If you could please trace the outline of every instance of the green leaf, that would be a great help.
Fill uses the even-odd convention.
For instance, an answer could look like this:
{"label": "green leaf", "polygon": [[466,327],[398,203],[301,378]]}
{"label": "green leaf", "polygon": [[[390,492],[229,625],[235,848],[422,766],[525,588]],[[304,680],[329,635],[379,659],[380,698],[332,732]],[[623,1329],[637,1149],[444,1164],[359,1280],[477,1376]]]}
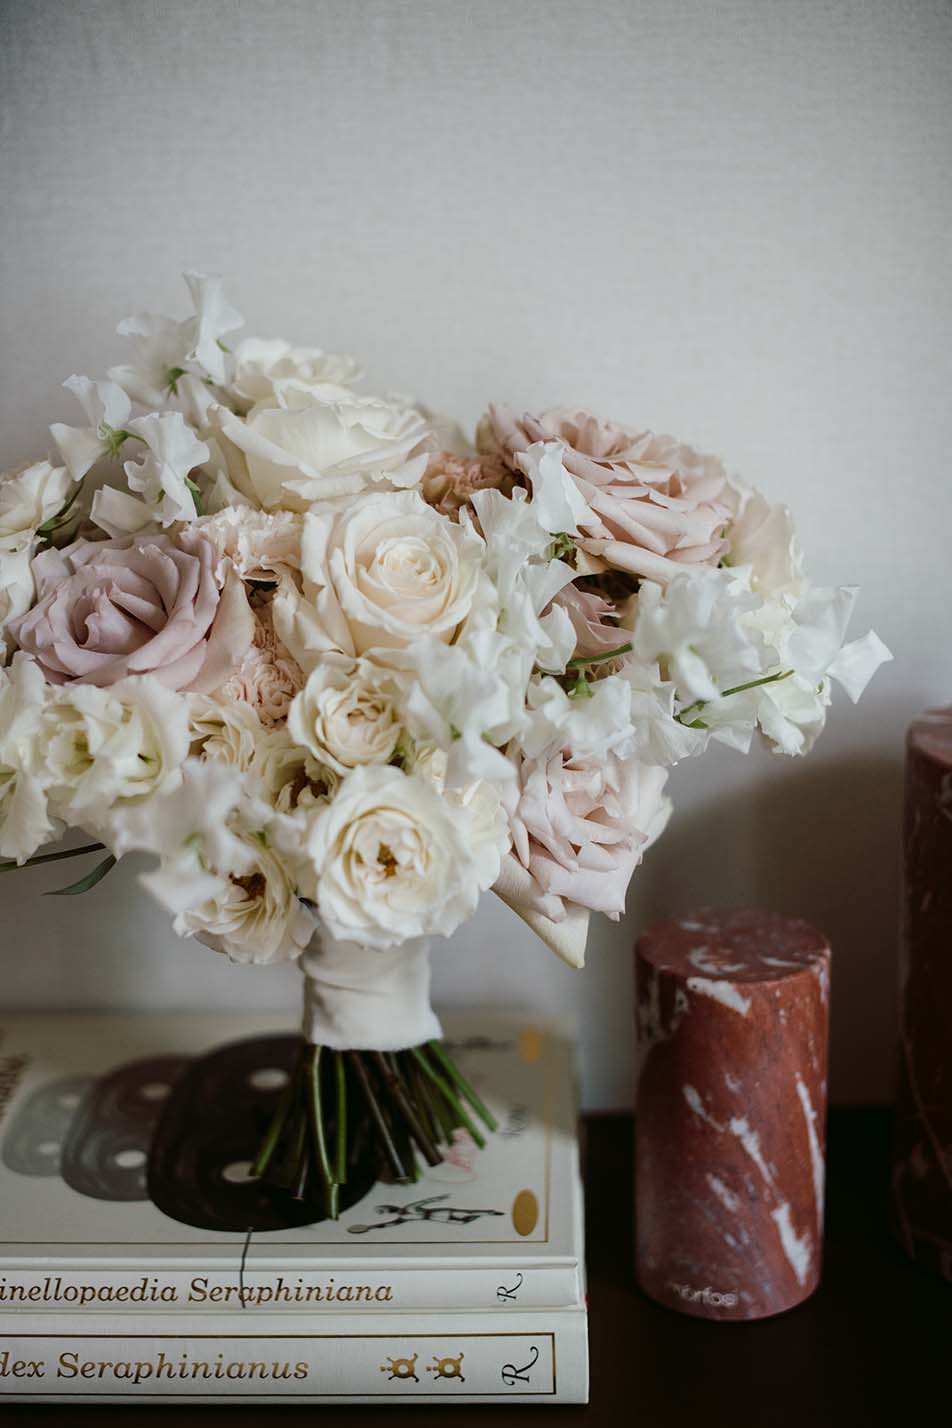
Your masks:
{"label": "green leaf", "polygon": [[174,366],[167,369],[165,375],[165,388],[171,395],[178,396],[178,391],[177,386],[179,378],[186,375],[186,369],[179,366]]}
{"label": "green leaf", "polygon": [[110,854],[83,878],[64,888],[48,891],[44,896],[52,896],[77,895],[87,892],[102,880],[116,864],[117,860],[114,855]]}
{"label": "green leaf", "polygon": [[200,489],[194,481],[187,477],[185,477],[185,484],[192,496],[197,516],[202,517],[204,513],[203,501]]}
{"label": "green leaf", "polygon": [[566,533],[559,533],[553,539],[546,553],[549,560],[554,560],[574,557],[576,553],[576,544],[574,538]]}
{"label": "green leaf", "polygon": [[97,842],[92,844],[45,854],[35,855],[21,864],[14,861],[7,861],[0,864],[0,873],[28,868],[42,864],[66,859],[96,851],[101,851],[105,845]]}

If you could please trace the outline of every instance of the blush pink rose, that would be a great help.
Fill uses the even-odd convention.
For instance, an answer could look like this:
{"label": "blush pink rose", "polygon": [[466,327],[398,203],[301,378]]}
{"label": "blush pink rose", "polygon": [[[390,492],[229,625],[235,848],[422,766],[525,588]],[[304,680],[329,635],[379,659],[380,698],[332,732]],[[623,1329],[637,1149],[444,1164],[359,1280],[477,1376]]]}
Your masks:
{"label": "blush pink rose", "polygon": [[519,797],[510,819],[512,850],[504,860],[503,872],[508,901],[557,923],[564,920],[569,903],[599,912],[616,921],[623,911],[628,883],[645,850],[662,832],[670,813],[670,803],[663,793],[667,770],[613,758],[573,759],[561,749],[533,760],[522,759],[518,767]]}
{"label": "blush pink rose", "polygon": [[274,631],[270,596],[257,600],[254,606],[254,638],[243,659],[220,692],[227,698],[250,705],[266,727],[273,728],[286,723],[290,704],[305,682],[302,670]]}
{"label": "blush pink rose", "polygon": [[727,475],[718,461],[668,437],[601,420],[584,411],[554,409],[537,416],[528,414],[518,417],[506,407],[492,407],[478,428],[478,446],[484,454],[501,460],[513,470],[521,470],[519,458],[534,442],[560,442],[563,462],[590,509],[578,522],[581,548],[615,568],[640,577],[666,582],[685,564],[716,565],[727,547],[722,535],[730,513],[723,499]]}
{"label": "blush pink rose", "polygon": [[50,549],[32,561],[38,596],[36,605],[16,623],[14,634],[21,648],[36,659],[49,682],[56,684],[83,683],[106,687],[129,675],[150,674],[169,689],[209,691],[227,679],[252,642],[253,618],[239,577],[231,570],[221,587],[214,572],[218,554],[212,544],[196,534],[187,532],[176,538],[165,535],[137,536],[99,542],[79,540],[61,551]]}
{"label": "blush pink rose", "polygon": [[509,498],[517,482],[516,476],[500,460],[462,457],[447,451],[439,451],[431,455],[420,484],[420,491],[427,503],[443,515],[457,522],[462,508],[470,508],[473,492],[485,489],[498,489]]}

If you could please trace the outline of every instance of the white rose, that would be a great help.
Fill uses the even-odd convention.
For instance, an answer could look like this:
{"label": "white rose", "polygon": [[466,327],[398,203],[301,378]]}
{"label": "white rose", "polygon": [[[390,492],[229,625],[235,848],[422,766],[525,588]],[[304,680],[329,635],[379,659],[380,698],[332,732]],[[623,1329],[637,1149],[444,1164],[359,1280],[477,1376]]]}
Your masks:
{"label": "white rose", "polygon": [[193,755],[219,759],[243,772],[251,769],[261,743],[265,740],[267,733],[253,708],[246,704],[202,694],[189,694],[188,699],[190,718],[189,729]]}
{"label": "white rose", "polygon": [[[196,937],[205,945],[239,963],[265,965],[297,958],[309,943],[315,929],[315,919],[297,898],[294,883],[283,857],[254,831],[242,837],[248,849],[248,865],[218,878],[216,888],[200,903],[178,914],[174,926],[179,935]],[[147,886],[161,897],[161,873],[152,876]]]}
{"label": "white rose", "polygon": [[310,752],[294,743],[286,729],[273,729],[259,745],[252,764],[252,772],[259,782],[262,794],[279,813],[294,815],[311,811],[328,803],[340,785],[340,775],[327,765],[316,760]]}
{"label": "white rose", "polygon": [[318,348],[294,347],[283,339],[246,338],[235,349],[235,371],[230,388],[246,410],[256,403],[271,400],[290,387],[311,387],[330,384],[346,386],[358,380],[362,374],[359,364],[353,357],[343,354],[328,353]]}
{"label": "white rose", "polygon": [[64,466],[54,467],[46,460],[29,465],[24,465],[0,474],[0,551],[19,552],[30,546],[38,528],[58,515],[68,500],[75,483]]}
{"label": "white rose", "polygon": [[288,584],[275,600],[275,622],[280,636],[302,666],[310,670],[320,654],[331,649],[357,656],[374,650],[407,648],[415,639],[425,635],[450,644],[487,584],[482,575],[483,542],[471,527],[458,525],[435,513],[414,491],[366,494],[342,513],[306,516],[302,546],[302,570],[307,584],[303,598]]}
{"label": "white rose", "polygon": [[395,753],[403,731],[400,711],[401,691],[395,676],[366,659],[328,654],[311,674],[304,687],[293,700],[288,716],[288,730],[294,741],[343,775],[360,765],[388,763]]}
{"label": "white rose", "polygon": [[317,814],[309,830],[306,851],[312,866],[313,894],[320,916],[332,936],[385,950],[411,939],[435,934],[448,936],[475,910],[482,884],[479,865],[469,846],[473,819],[465,808],[451,806],[423,779],[390,766],[370,766],[358,769],[345,779],[331,805]]}
{"label": "white rose", "polygon": [[26,613],[33,603],[35,588],[31,567],[31,550],[28,546],[22,550],[14,553],[0,551],[0,663],[10,651],[11,641],[3,634],[8,624]]}
{"label": "white rose", "polygon": [[38,666],[32,658],[21,652],[15,655],[9,669],[0,669],[0,856],[22,863],[34,853],[39,845],[55,836],[59,831],[48,815],[46,788],[42,769],[37,762],[37,730],[50,690]]}
{"label": "white rose", "polygon": [[728,550],[724,565],[751,567],[751,587],[759,593],[798,596],[806,590],[803,557],[789,508],[781,504],[771,506],[758,491],[730,479],[723,495],[733,513],[727,532]]}
{"label": "white rose", "polygon": [[398,485],[416,485],[423,473],[428,453],[410,459],[429,433],[428,423],[418,410],[374,397],[359,396],[343,387],[329,384],[309,389],[293,388],[282,394],[282,400],[257,403],[244,419],[219,406],[210,413],[210,433],[227,464],[227,478],[238,491],[264,509],[306,510],[314,503],[356,495],[373,482],[387,480]]}
{"label": "white rose", "polygon": [[73,684],[57,689],[47,703],[38,733],[38,757],[42,762],[52,810],[69,821],[105,830],[115,805],[144,799],[175,787],[181,776],[181,767],[189,751],[188,708],[186,700],[149,676],[129,677],[106,689],[88,685]]}
{"label": "white rose", "polygon": [[502,857],[509,851],[511,844],[509,821],[500,792],[493,784],[485,780],[476,780],[460,788],[446,789],[448,759],[444,751],[433,746],[415,752],[411,771],[427,780],[450,804],[468,810],[472,820],[470,832],[470,852],[478,867],[480,887],[492,887],[499,875]]}

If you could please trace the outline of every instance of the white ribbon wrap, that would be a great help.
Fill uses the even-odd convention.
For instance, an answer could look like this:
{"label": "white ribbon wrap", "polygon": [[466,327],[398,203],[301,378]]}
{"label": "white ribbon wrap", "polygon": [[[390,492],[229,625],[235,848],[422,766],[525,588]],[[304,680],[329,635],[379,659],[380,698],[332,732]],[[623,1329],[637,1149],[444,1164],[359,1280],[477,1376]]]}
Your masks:
{"label": "white ribbon wrap", "polygon": [[384,952],[355,942],[332,939],[317,932],[299,962],[305,978],[303,1033],[308,1042],[335,1050],[399,1051],[442,1037],[442,1028],[430,1005],[429,938],[415,939]]}

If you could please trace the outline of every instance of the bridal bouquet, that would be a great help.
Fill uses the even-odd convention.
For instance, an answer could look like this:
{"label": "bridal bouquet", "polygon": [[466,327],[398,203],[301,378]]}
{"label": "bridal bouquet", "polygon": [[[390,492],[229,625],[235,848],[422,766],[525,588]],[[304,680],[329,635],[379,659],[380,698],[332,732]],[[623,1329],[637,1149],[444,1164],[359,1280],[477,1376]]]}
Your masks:
{"label": "bridal bouquet", "polygon": [[[51,426],[56,455],[0,476],[0,850],[10,867],[99,851],[102,860],[61,894],[88,890],[130,851],[153,855],[141,884],[170,911],[176,931],[247,964],[299,959],[305,978],[304,1052],[264,1139],[255,1170],[323,1194],[325,1213],[336,1214],[348,1159],[348,1097],[354,1097],[397,1176],[409,1177],[462,1127],[478,1140],[491,1117],[443,1049],[429,999],[428,938],[450,936],[492,888],[568,963],[582,965],[590,912],[619,918],[632,872],[668,821],[667,768],[719,741],[746,752],[756,734],[780,754],[806,754],[824,725],[833,679],[855,700],[887,652],[874,633],[844,644],[855,591],[808,584],[788,511],[727,477],[719,462],[674,440],[565,408],[530,416],[491,406],[470,445],[459,430],[409,398],[361,394],[354,359],[277,340],[231,338],[241,322],[213,276],[186,275],[194,313],[182,321],[143,313],[119,324],[128,357],[102,380],[72,375],[65,384],[83,409],[79,424]],[[36,856],[68,828],[84,830],[92,843]]]}

